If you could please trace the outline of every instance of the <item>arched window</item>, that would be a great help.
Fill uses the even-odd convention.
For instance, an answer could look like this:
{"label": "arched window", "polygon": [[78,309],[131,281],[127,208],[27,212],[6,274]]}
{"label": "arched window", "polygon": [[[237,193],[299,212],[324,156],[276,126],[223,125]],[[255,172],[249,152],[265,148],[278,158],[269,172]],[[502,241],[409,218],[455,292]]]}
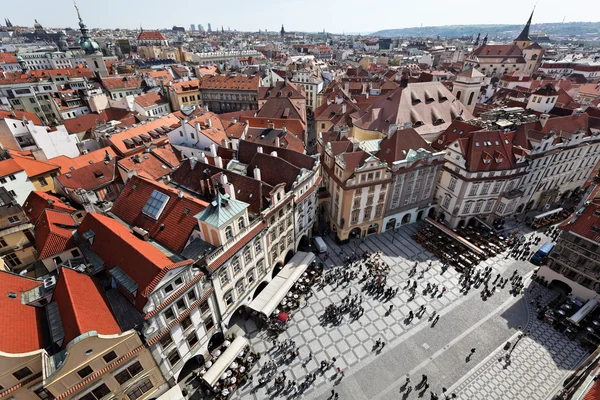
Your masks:
{"label": "arched window", "polygon": [[462,92],[459,90],[456,95],[457,100],[460,100],[461,98]]}
{"label": "arched window", "polygon": [[224,296],[224,298],[223,298],[226,305],[228,307],[232,305],[234,301],[233,295],[233,291],[229,290]]}
{"label": "arched window", "polygon": [[467,105],[471,105],[474,97],[475,92],[471,92],[469,96],[468,103]]}
{"label": "arched window", "polygon": [[238,298],[239,297],[241,297],[245,291],[245,286],[244,279],[240,279],[236,284],[235,286]]}
{"label": "arched window", "polygon": [[242,217],[241,216],[238,220],[238,227],[240,230],[244,229],[245,225],[244,218]]}
{"label": "arched window", "polygon": [[232,226],[227,226],[225,230],[226,239],[229,240],[231,240],[233,237],[233,231],[231,227]]}

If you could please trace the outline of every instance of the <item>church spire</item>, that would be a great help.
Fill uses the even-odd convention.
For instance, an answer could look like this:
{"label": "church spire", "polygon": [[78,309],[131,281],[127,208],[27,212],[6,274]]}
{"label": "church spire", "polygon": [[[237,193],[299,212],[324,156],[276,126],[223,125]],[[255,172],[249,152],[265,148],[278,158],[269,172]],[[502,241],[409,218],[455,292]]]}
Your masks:
{"label": "church spire", "polygon": [[480,39],[480,33],[478,33],[476,40],[475,38],[474,46],[477,47],[479,45]]}
{"label": "church spire", "polygon": [[525,26],[522,31],[519,35],[515,40],[516,41],[532,41],[529,37],[531,24],[532,18],[535,10],[535,6]]}

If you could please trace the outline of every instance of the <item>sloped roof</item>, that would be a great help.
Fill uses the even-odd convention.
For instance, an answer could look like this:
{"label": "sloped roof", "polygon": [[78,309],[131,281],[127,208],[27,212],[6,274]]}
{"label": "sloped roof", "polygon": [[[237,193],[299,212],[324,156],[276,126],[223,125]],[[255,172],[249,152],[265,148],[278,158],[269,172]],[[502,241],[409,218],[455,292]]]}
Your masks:
{"label": "sloped roof", "polygon": [[382,140],[379,145],[380,151],[375,155],[382,161],[388,163],[388,167],[392,165],[394,161],[400,161],[406,159],[409,151],[423,149],[432,153],[436,151],[413,129],[403,129],[395,132],[391,137],[387,137]]}
{"label": "sloped roof", "polygon": [[[131,226],[137,226],[149,232],[150,237],[175,252],[181,252],[186,244],[192,232],[197,226],[197,219],[193,217],[209,205],[208,203],[183,193],[181,198],[176,189],[169,187],[139,176],[133,176],[124,187],[119,197],[112,207],[111,212]],[[168,196],[169,200],[156,221],[143,213],[143,209],[154,189]]]}
{"label": "sloped roof", "polygon": [[263,153],[256,153],[248,165],[248,173],[252,175],[254,168],[260,168],[261,180],[274,187],[284,182],[286,192],[291,190],[293,184],[296,180],[301,171],[301,169],[282,158]]}
{"label": "sloped roof", "polygon": [[64,251],[77,247],[73,238],[72,231],[76,228],[76,224],[70,213],[50,209],[46,209],[42,213],[35,227],[35,232],[36,246],[38,250],[38,258],[43,259],[54,256]]}
{"label": "sloped roof", "polygon": [[132,234],[130,229],[111,218],[95,213],[88,213],[78,228],[78,233],[81,237],[93,233],[93,242],[90,247],[92,251],[100,257],[105,263],[108,271],[118,267],[130,278],[137,283],[139,289],[135,300],[135,304],[139,311],[143,312],[143,308],[147,301],[148,296],[169,270],[191,264],[191,259],[178,263],[174,263],[165,255],[150,243],[139,239]]}
{"label": "sloped roof", "polygon": [[144,153],[138,154],[126,157],[117,161],[118,166],[125,171],[136,171],[140,173],[144,172],[154,180],[158,180],[165,176],[170,174],[173,170],[173,168],[166,164],[151,152],[146,152]]}
{"label": "sloped roof", "polygon": [[113,108],[108,108],[99,113],[91,113],[80,115],[75,118],[63,121],[63,124],[69,133],[91,132],[97,125],[111,121],[118,121],[121,123],[117,127],[129,127],[137,122],[134,115],[129,111],[125,109]]}
{"label": "sloped roof", "polygon": [[435,133],[443,130],[449,126],[453,120],[460,116],[464,121],[474,118],[461,102],[455,100],[454,96],[441,82],[430,82],[428,83],[411,83],[405,88],[399,88],[386,96],[381,96],[372,104],[363,111],[352,115],[354,125],[362,129],[388,133],[390,125],[394,124],[401,128],[407,123],[412,123],[415,130],[420,134]]}
{"label": "sloped roof", "polygon": [[23,205],[23,210],[31,222],[34,225],[42,214],[44,210],[48,209],[66,212],[67,213],[71,213],[75,211],[75,209],[61,200],[57,197],[49,193],[38,191],[31,191]]}
{"label": "sloped roof", "polygon": [[285,97],[293,99],[305,99],[304,91],[302,87],[298,87],[293,83],[287,80],[275,82],[274,86],[268,87],[262,87],[259,89],[258,100],[264,100],[269,98],[280,97]]}
{"label": "sloped roof", "polygon": [[141,80],[137,76],[133,75],[127,75],[125,76],[115,76],[105,77],[101,79],[103,85],[108,91],[135,88],[141,87]]}
{"label": "sloped roof", "polygon": [[121,333],[119,326],[111,310],[101,285],[95,278],[63,266],[59,275],[53,297],[58,306],[65,335],[63,348],[67,346],[71,341],[81,335],[94,330],[100,334],[108,335]]}
{"label": "sloped roof", "polygon": [[244,211],[248,206],[248,204],[232,198],[228,195],[217,192],[217,196],[206,208],[195,215],[197,219],[215,227],[220,227],[229,222],[236,216]]}
{"label": "sloped roof", "polygon": [[117,159],[111,159],[113,160],[88,165],[69,172],[56,178],[60,184],[67,188],[74,189],[78,189],[93,190],[113,182],[117,178],[116,169]]}
{"label": "sloped roof", "polygon": [[145,108],[157,105],[168,103],[169,102],[158,93],[151,92],[149,93],[143,94],[135,97],[135,101],[140,107]]}
{"label": "sloped roof", "polygon": [[475,49],[472,54],[479,58],[488,57],[522,57],[522,50],[518,46],[514,44],[502,45],[493,45],[483,45]]}
{"label": "sloped roof", "polygon": [[290,98],[284,97],[270,97],[256,114],[257,117],[264,118],[273,118],[296,119],[304,121],[302,114],[303,110],[302,110],[292,102]]}
{"label": "sloped roof", "polygon": [[465,158],[468,171],[491,171],[517,168],[517,164],[513,151],[513,145],[503,131],[481,131],[472,132],[466,137],[458,139],[458,143]]}
{"label": "sloped roof", "polygon": [[24,171],[24,168],[13,159],[7,159],[5,160],[1,160],[0,163],[0,177],[4,177],[22,171]]}
{"label": "sloped roof", "polygon": [[25,171],[30,178],[56,171],[57,173],[60,168],[59,166],[46,161],[37,160],[32,157],[23,156],[15,152],[10,151],[11,156],[15,162],[21,166]]}
{"label": "sloped roof", "polygon": [[228,90],[251,91],[258,92],[260,83],[260,76],[256,75],[251,77],[243,76],[234,76],[217,75],[213,76],[204,76],[201,83],[201,88],[204,89],[217,90],[215,89]]}
{"label": "sloped roof", "polygon": [[36,114],[32,112],[28,112],[17,110],[5,111],[7,110],[0,110],[0,119],[4,119],[6,118],[10,119],[21,120],[25,117],[25,119],[34,123],[35,125],[42,126],[43,124],[40,119]]}
{"label": "sloped roof", "polygon": [[261,147],[264,153],[270,154],[271,152],[276,151],[277,153],[277,157],[286,161],[297,168],[304,168],[308,170],[312,170],[316,162],[316,157],[300,153],[296,151],[290,150],[242,140],[239,142],[238,151],[238,159],[243,163],[250,164],[256,153],[258,153],[258,148]]}
{"label": "sloped roof", "polygon": [[[0,329],[0,351],[13,354],[31,352],[45,347],[44,342],[44,337],[43,308],[30,306],[26,305],[22,303],[22,293],[42,285],[42,282],[26,277],[21,276],[8,272],[0,270],[0,322],[3,329]],[[7,295],[10,293],[14,293],[16,297],[12,298]]]}
{"label": "sloped roof", "polygon": [[106,147],[104,148],[98,149],[83,155],[72,158],[64,155],[58,156],[50,159],[47,161],[60,167],[60,173],[64,174],[77,169],[93,164],[102,162],[109,158],[115,158],[116,154],[111,147]]}
{"label": "sloped roof", "polygon": [[167,40],[166,38],[161,32],[157,31],[142,31],[138,36],[137,40],[154,41],[163,41]]}
{"label": "sloped roof", "polygon": [[[168,114],[152,121],[150,121],[114,134],[109,139],[110,143],[119,155],[122,156],[128,154],[142,151],[146,143],[141,145],[137,145],[132,149],[128,148],[124,141],[128,139],[130,140],[135,137],[140,137],[140,136],[163,126],[168,127],[180,123],[180,120],[173,114]],[[146,144],[152,145],[151,144],[159,145],[167,142],[167,136],[161,136],[157,138],[152,137],[150,142]]]}
{"label": "sloped roof", "polygon": [[575,214],[566,221],[560,225],[561,230],[571,232],[600,244],[600,199],[596,199],[587,205],[583,210],[580,215]]}

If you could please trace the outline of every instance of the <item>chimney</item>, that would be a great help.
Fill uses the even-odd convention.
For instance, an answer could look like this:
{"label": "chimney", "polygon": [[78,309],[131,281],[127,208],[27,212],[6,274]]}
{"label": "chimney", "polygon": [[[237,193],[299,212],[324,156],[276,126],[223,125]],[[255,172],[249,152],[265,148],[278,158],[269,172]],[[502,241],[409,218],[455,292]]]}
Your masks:
{"label": "chimney", "polygon": [[364,82],[362,84],[362,94],[365,94],[367,91],[367,84],[368,83]]}
{"label": "chimney", "polygon": [[212,128],[212,120],[210,118],[206,118],[206,122],[208,126],[208,128]]}
{"label": "chimney", "polygon": [[197,162],[198,161],[196,157],[190,157],[189,160],[190,160],[190,164],[191,170],[194,170],[195,167]]}
{"label": "chimney", "polygon": [[279,148],[280,146],[280,139],[278,135],[275,138],[275,147]]}
{"label": "chimney", "polygon": [[105,161],[111,161],[112,159],[112,157],[106,149],[105,151]]}
{"label": "chimney", "polygon": [[201,128],[200,123],[196,122],[195,124],[196,138],[199,139],[200,137]]}
{"label": "chimney", "polygon": [[274,129],[274,123],[272,121],[268,121],[268,128],[270,129]]}
{"label": "chimney", "polygon": [[201,153],[201,162],[203,162],[205,164],[209,164],[208,161],[208,160],[205,154],[203,153]]}
{"label": "chimney", "polygon": [[344,90],[347,92],[349,92],[349,83],[347,80],[344,84]]}
{"label": "chimney", "polygon": [[210,153],[212,157],[216,157],[217,155],[217,145],[215,143],[211,143],[210,148]]}
{"label": "chimney", "polygon": [[539,118],[540,124],[544,127],[550,116],[551,115],[547,114],[543,113],[545,114],[541,114]]}
{"label": "chimney", "polygon": [[271,156],[276,157],[278,156],[276,151],[272,151],[270,154]]}
{"label": "chimney", "polygon": [[283,122],[282,125],[282,133],[285,133],[283,134],[287,133],[287,128],[286,130],[285,122]]}
{"label": "chimney", "polygon": [[253,175],[255,179],[260,181],[261,179],[261,173],[259,168],[257,167],[255,167],[253,171]]}
{"label": "chimney", "polygon": [[258,148],[257,146],[257,152],[259,153],[263,153],[263,149],[260,145]]}
{"label": "chimney", "polygon": [[235,199],[235,190],[233,184],[229,183],[228,179],[226,174],[222,173],[221,175],[220,173],[220,180],[224,190],[232,199]]}
{"label": "chimney", "polygon": [[583,108],[577,108],[573,110],[573,115],[577,115],[576,116],[580,115],[584,112]]}
{"label": "chimney", "polygon": [[327,99],[327,105],[330,105],[332,103],[330,99],[328,97]]}
{"label": "chimney", "polygon": [[179,190],[178,193],[178,198],[181,199],[185,196],[184,195],[183,191]]}
{"label": "chimney", "polygon": [[215,166],[222,169],[223,167],[223,162],[222,157],[218,156],[214,158],[215,164]]}
{"label": "chimney", "polygon": [[341,108],[342,114],[346,114],[347,108],[347,107],[346,103],[342,103],[342,110]]}

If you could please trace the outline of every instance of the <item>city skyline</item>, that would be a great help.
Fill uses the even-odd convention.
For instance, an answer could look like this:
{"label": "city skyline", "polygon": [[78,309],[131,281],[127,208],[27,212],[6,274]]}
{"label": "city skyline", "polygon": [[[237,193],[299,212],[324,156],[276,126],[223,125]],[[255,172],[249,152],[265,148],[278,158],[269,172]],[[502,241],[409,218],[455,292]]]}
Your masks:
{"label": "city skyline", "polygon": [[[387,29],[395,29],[425,26],[467,25],[478,24],[523,24],[534,6],[533,2],[524,3],[513,0],[504,1],[504,6],[491,14],[474,7],[469,7],[468,2],[458,3],[443,12],[430,12],[445,5],[438,0],[425,3],[409,4],[399,7],[390,0],[382,0],[376,7],[361,9],[359,1],[322,3],[311,0],[303,2],[292,0],[283,3],[272,0],[263,0],[258,4],[264,7],[250,7],[238,0],[232,0],[231,7],[211,9],[209,13],[190,0],[184,0],[178,3],[178,10],[185,10],[185,14],[154,12],[161,5],[157,0],[143,1],[135,0],[125,3],[114,0],[106,0],[102,4],[82,1],[79,5],[83,17],[90,28],[116,28],[135,29],[141,26],[147,29],[167,29],[175,25],[187,28],[201,18],[205,26],[210,22],[215,30],[230,26],[232,30],[245,31],[256,31],[260,30],[279,31],[282,23],[287,31],[318,32],[325,30],[332,33],[353,32],[367,33]],[[15,26],[33,26],[35,18],[45,27],[53,28],[76,27],[76,13],[70,0],[55,1],[56,8],[44,9],[46,3],[39,0],[32,0],[32,9],[45,10],[38,15],[32,14],[13,3],[5,4],[1,17],[9,18]],[[589,4],[585,15],[591,17],[584,21],[574,10],[564,10],[564,3],[553,0],[538,3],[532,24],[564,22],[593,22],[591,16],[600,15],[600,3]],[[264,13],[262,9],[278,9],[277,18],[271,13]],[[411,18],[398,18],[397,13],[410,14]],[[397,8],[399,13],[383,12]],[[122,10],[118,14],[113,10]]]}

